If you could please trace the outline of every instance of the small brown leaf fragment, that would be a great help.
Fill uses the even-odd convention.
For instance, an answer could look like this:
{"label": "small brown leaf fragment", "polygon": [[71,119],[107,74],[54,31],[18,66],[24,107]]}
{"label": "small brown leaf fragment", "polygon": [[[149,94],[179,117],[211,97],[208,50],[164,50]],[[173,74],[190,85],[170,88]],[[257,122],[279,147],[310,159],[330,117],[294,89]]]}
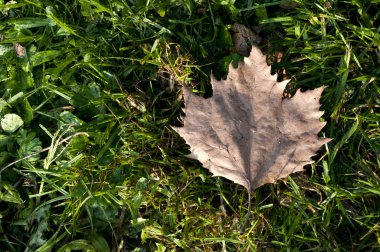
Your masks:
{"label": "small brown leaf fragment", "polygon": [[291,0],[285,0],[281,2],[280,7],[280,8],[288,10],[291,10],[297,8],[299,4],[295,1]]}
{"label": "small brown leaf fragment", "polygon": [[282,52],[278,52],[276,56],[276,61],[277,63],[281,62],[283,55],[283,53]]}
{"label": "small brown leaf fragment", "polygon": [[258,48],[254,46],[249,58],[244,58],[244,62],[240,63],[236,70],[230,64],[228,78],[219,81],[212,77],[211,82],[213,86],[213,96],[208,99],[195,95],[185,85],[183,89],[186,114],[183,127],[173,127],[185,140],[190,147],[191,157],[197,159],[216,176],[222,176],[244,186],[250,192],[264,184],[276,182],[292,173],[302,171],[304,166],[313,162],[311,159],[322,145],[326,144],[331,139],[317,137],[319,132],[326,123],[319,120],[323,113],[319,109],[320,105],[319,101],[324,87],[304,92],[297,91],[293,98],[283,98],[283,93],[288,81],[277,82],[277,76],[270,74],[271,67],[267,65],[265,57]]}
{"label": "small brown leaf fragment", "polygon": [[[282,67],[279,73],[280,73],[280,79],[282,75],[283,76],[286,78],[281,78],[283,79],[282,80],[288,79],[286,77],[287,74],[286,69],[283,67]],[[279,63],[281,62],[283,56],[283,52],[278,52],[276,56],[276,62]]]}
{"label": "small brown leaf fragment", "polygon": [[242,24],[236,23],[233,26],[232,30],[233,34],[233,39],[234,47],[237,53],[246,57],[250,55],[249,54],[253,45],[258,44],[260,43],[261,39],[258,35],[257,35],[249,28]]}
{"label": "small brown leaf fragment", "polygon": [[17,56],[21,58],[24,57],[25,57],[26,53],[26,51],[24,47],[18,43],[13,43],[14,48]]}

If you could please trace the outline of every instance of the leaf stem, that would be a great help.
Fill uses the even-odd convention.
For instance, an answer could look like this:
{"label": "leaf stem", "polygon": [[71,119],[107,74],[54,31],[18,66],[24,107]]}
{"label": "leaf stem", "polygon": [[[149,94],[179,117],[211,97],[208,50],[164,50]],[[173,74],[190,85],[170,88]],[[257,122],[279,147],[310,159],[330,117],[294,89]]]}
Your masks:
{"label": "leaf stem", "polygon": [[251,193],[249,190],[248,195],[248,208],[244,223],[243,224],[240,231],[240,234],[244,234],[245,232],[245,230],[246,226],[249,221],[251,217]]}

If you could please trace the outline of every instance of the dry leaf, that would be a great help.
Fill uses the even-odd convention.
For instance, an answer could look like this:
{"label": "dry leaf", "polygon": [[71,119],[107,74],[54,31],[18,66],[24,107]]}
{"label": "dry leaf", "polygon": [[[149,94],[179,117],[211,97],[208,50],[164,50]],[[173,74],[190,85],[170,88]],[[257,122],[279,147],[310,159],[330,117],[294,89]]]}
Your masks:
{"label": "dry leaf", "polygon": [[265,57],[257,47],[253,47],[249,58],[245,58],[235,70],[230,64],[229,73],[226,80],[218,81],[212,77],[213,97],[206,99],[193,94],[188,88],[184,87],[185,112],[184,127],[173,127],[186,141],[190,146],[191,153],[190,157],[197,159],[216,176],[222,176],[246,187],[249,192],[266,183],[273,183],[277,180],[285,177],[292,173],[302,171],[304,166],[313,162],[311,158],[323,144],[327,143],[330,139],[317,137],[318,132],[324,127],[325,123],[320,121],[323,112],[319,110],[320,105],[319,100],[324,87],[304,92],[297,91],[292,98],[283,98],[283,93],[288,81],[277,82],[277,75],[270,75],[270,66],[267,65]]}
{"label": "dry leaf", "polygon": [[25,56],[26,52],[25,47],[24,47],[18,43],[13,43],[14,48],[17,56],[22,58],[23,57]]}
{"label": "dry leaf", "polygon": [[235,23],[232,28],[233,36],[233,41],[234,47],[237,53],[244,56],[249,56],[249,52],[250,52],[253,45],[258,44],[260,43],[261,39],[258,35],[257,35],[249,28],[242,24],[236,23]]}
{"label": "dry leaf", "polygon": [[300,5],[295,1],[291,0],[285,0],[280,3],[280,8],[288,10],[291,10],[296,8]]}

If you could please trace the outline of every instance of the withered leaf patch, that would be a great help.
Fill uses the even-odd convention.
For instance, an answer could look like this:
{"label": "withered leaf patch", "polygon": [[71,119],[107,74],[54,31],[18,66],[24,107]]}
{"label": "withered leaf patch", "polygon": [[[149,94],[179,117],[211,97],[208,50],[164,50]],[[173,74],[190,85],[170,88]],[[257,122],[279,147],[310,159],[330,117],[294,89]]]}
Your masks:
{"label": "withered leaf patch", "polygon": [[258,48],[254,46],[249,57],[244,59],[235,70],[230,64],[227,79],[218,81],[212,76],[213,97],[205,99],[192,93],[187,86],[183,88],[186,115],[183,119],[184,127],[173,127],[185,140],[190,147],[191,153],[190,157],[197,159],[216,176],[221,176],[244,186],[249,192],[267,183],[272,183],[292,173],[302,171],[304,166],[313,162],[311,159],[323,144],[328,143],[330,139],[317,137],[319,132],[326,123],[319,120],[324,112],[319,110],[320,106],[319,102],[323,87],[308,91],[302,92],[298,90],[292,98],[284,98],[283,94],[288,81],[277,82],[277,76],[270,73],[270,66],[267,65],[265,57]]}
{"label": "withered leaf patch", "polygon": [[18,43],[13,43],[14,48],[17,56],[22,58],[23,57],[27,54],[26,53],[25,47],[24,47]]}
{"label": "withered leaf patch", "polygon": [[246,57],[250,55],[249,54],[253,45],[256,45],[260,43],[261,39],[258,35],[253,32],[250,28],[242,24],[236,23],[235,23],[232,28],[232,32],[233,32],[232,36],[234,44],[234,48],[237,53]]}

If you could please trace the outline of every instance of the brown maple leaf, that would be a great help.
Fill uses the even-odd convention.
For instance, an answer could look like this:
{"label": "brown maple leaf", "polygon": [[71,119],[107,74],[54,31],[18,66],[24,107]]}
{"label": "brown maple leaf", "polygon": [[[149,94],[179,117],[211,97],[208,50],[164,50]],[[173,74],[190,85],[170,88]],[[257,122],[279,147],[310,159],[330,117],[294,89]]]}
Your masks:
{"label": "brown maple leaf", "polygon": [[183,127],[173,127],[185,140],[190,147],[191,153],[190,157],[197,159],[216,176],[222,176],[244,186],[249,192],[267,183],[273,183],[277,180],[285,177],[292,173],[302,171],[304,166],[313,162],[311,159],[322,145],[328,143],[330,139],[317,137],[319,132],[326,123],[319,120],[324,112],[319,110],[320,106],[319,100],[324,87],[304,92],[297,91],[293,98],[283,98],[283,94],[288,81],[277,82],[277,75],[270,75],[270,66],[267,65],[265,57],[258,48],[254,46],[249,57],[235,69],[230,64],[229,73],[226,79],[219,81],[212,77],[213,95],[209,100],[195,95],[186,87],[183,88],[186,114]]}

